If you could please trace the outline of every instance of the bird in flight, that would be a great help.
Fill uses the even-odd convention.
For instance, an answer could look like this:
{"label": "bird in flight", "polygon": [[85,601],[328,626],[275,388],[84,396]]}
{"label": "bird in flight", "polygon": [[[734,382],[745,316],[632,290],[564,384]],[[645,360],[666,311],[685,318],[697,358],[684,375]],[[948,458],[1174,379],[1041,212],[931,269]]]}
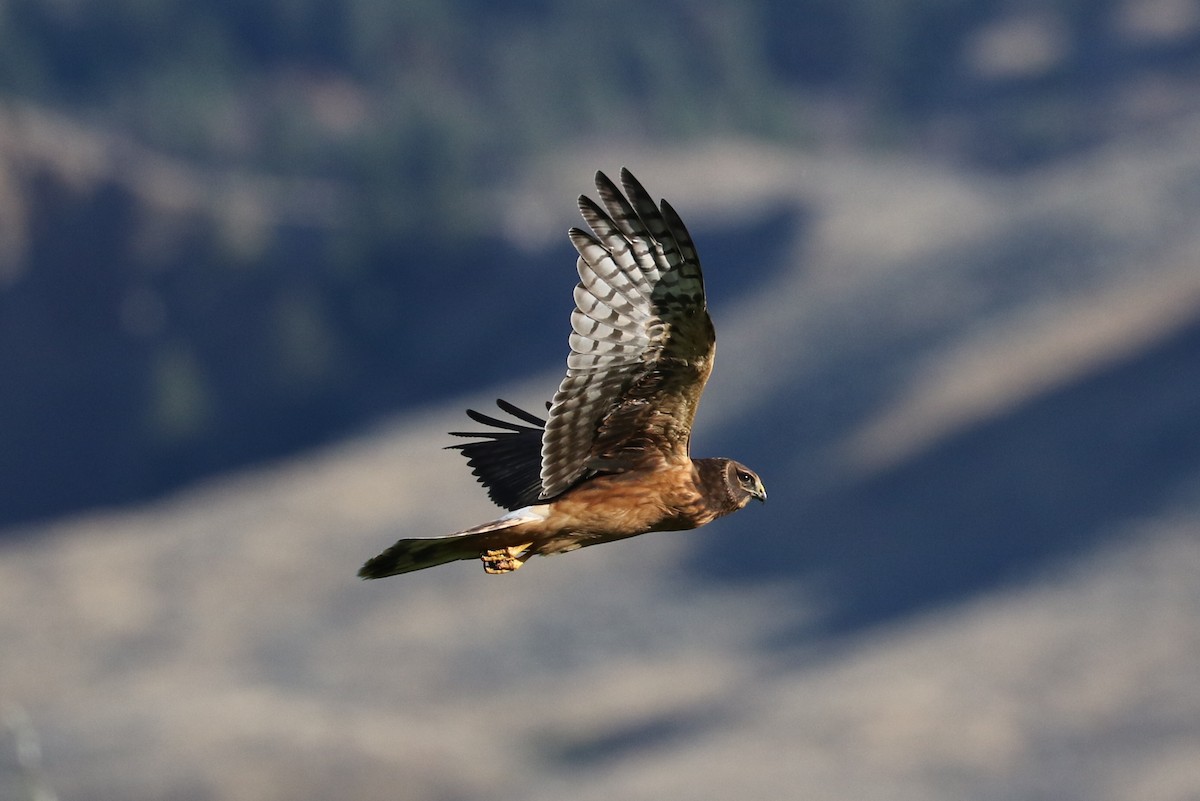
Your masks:
{"label": "bird in flight", "polygon": [[482,433],[450,432],[474,441],[448,446],[460,450],[494,502],[510,511],[496,520],[445,536],[402,539],[363,565],[358,576],[371,579],[410,572],[458,560],[481,559],[488,574],[517,571],[533,554],[549,555],[656,531],[693,529],[744,507],[752,498],[764,502],[767,494],[759,477],[749,467],[727,458],[691,459],[689,445],[695,411],[714,362],[715,334],[707,309],[700,263],[693,242],[677,213],[665,200],[658,205],[629,171],[621,169],[622,192],[602,171],[595,176],[602,207],[584,195],[577,203],[590,232],[573,227],[568,234],[579,254],[566,375],[548,406],[546,421],[501,399],[496,404],[510,421],[467,410],[470,419],[491,429]]}

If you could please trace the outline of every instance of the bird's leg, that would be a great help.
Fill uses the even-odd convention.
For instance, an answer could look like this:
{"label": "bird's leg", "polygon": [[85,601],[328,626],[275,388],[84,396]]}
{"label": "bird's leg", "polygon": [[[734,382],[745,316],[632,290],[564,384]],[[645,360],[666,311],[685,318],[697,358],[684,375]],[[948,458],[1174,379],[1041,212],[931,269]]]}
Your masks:
{"label": "bird's leg", "polygon": [[527,550],[532,546],[532,542],[517,546],[510,546],[505,548],[486,551],[481,556],[485,571],[490,574],[500,574],[512,572],[520,568],[533,553]]}

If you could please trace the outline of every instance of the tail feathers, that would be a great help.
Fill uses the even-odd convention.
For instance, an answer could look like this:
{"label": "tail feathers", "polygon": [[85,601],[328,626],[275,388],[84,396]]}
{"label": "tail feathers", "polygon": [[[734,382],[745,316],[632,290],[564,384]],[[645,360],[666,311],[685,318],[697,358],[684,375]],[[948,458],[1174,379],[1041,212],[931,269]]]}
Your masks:
{"label": "tail feathers", "polygon": [[455,533],[438,537],[401,539],[382,553],[367,561],[357,574],[362,579],[374,579],[411,572],[455,561],[480,558],[485,551],[507,547],[521,540],[520,533],[510,530],[522,524],[545,519],[547,506],[541,505],[518,509],[496,520]]}

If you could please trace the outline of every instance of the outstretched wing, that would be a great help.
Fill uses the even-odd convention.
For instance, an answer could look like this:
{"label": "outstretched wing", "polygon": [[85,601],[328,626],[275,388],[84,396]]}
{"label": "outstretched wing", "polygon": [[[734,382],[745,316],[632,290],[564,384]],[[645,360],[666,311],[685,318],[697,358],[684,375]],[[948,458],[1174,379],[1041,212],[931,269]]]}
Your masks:
{"label": "outstretched wing", "polygon": [[716,337],[706,307],[701,268],[695,247],[682,221],[665,200],[658,206],[628,170],[620,171],[625,195],[602,173],[597,173],[596,184],[604,209],[586,197],[579,198],[580,211],[592,232],[572,229],[569,235],[579,254],[577,267],[581,280],[574,293],[576,308],[572,313],[568,371],[553,399],[541,445],[541,499],[561,494],[589,471],[621,471],[658,459],[675,460],[687,458],[692,423],[702,389],[711,371]]}
{"label": "outstretched wing", "polygon": [[460,451],[466,456],[473,473],[487,489],[489,497],[499,506],[512,510],[537,503],[542,489],[540,476],[542,436],[546,421],[502,399],[495,401],[500,409],[520,422],[497,419],[468,408],[467,414],[473,421],[495,429],[482,432],[450,432],[452,436],[475,438],[477,441],[446,446]]}

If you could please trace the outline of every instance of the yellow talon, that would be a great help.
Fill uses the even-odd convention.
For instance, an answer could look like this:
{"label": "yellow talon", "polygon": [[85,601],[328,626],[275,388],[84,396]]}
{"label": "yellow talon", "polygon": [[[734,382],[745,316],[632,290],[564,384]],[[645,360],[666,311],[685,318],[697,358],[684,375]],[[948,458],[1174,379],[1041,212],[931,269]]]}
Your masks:
{"label": "yellow talon", "polygon": [[532,554],[526,550],[531,547],[532,543],[528,543],[518,546],[512,546],[500,549],[486,551],[481,556],[485,572],[492,574],[498,574],[509,573],[519,569]]}

